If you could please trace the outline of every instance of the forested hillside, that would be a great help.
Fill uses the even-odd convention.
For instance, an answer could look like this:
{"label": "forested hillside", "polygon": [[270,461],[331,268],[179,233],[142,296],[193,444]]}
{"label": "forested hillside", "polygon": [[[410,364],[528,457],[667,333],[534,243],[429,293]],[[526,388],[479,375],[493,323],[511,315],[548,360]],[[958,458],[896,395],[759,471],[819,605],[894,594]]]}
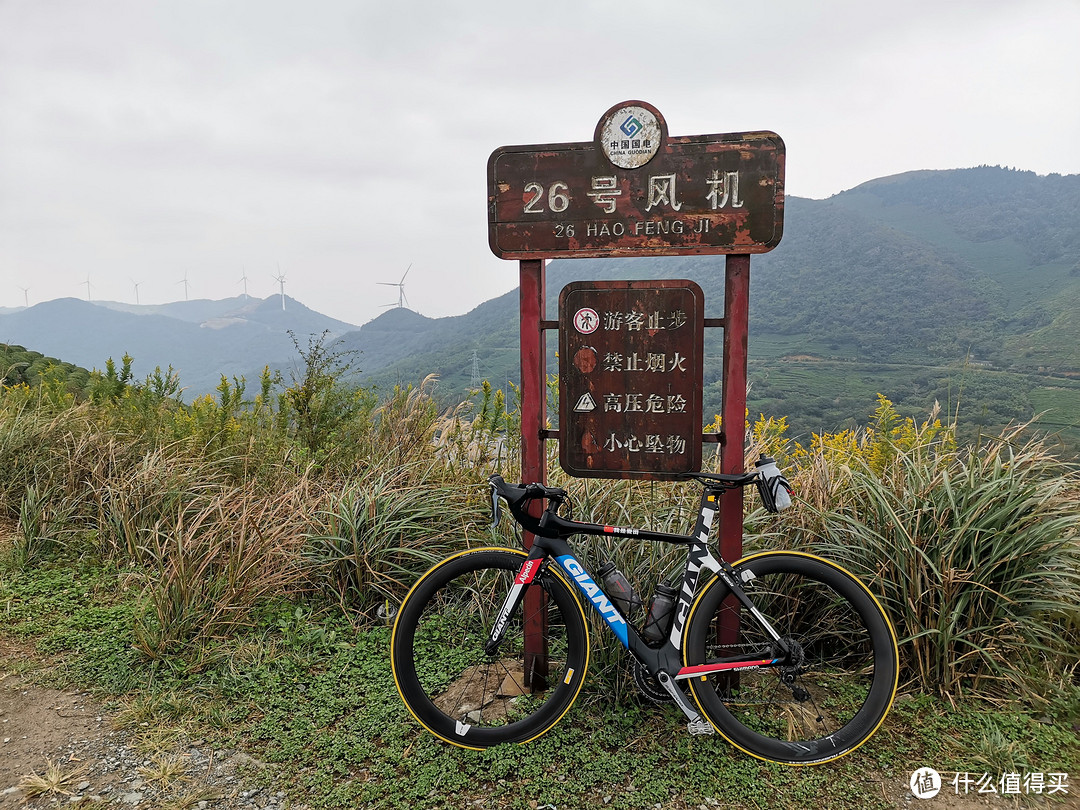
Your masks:
{"label": "forested hillside", "polygon": [[83,391],[86,387],[91,373],[86,369],[53,357],[46,356],[36,351],[28,350],[23,346],[0,343],[0,384],[11,387],[23,385],[30,387],[39,386],[44,380],[51,380],[72,393]]}
{"label": "forested hillside", "polygon": [[[1080,176],[1046,176],[994,167],[959,170],[914,172],[870,182],[825,200],[787,199],[784,241],[773,252],[751,259],[750,358],[750,410],[788,416],[796,435],[858,423],[873,409],[877,392],[888,394],[906,414],[926,413],[937,401],[975,429],[1045,413],[1044,425],[1080,441],[1080,260]],[[394,310],[344,338],[341,345],[361,351],[365,380],[383,385],[413,381],[434,370],[441,374],[443,395],[453,398],[469,387],[474,367],[495,385],[517,378],[517,292],[490,301],[461,318],[427,321],[422,336]],[[687,277],[704,287],[709,315],[720,316],[723,305],[723,256],[656,259],[554,261],[548,265],[548,318],[556,318],[558,290],[572,279]],[[719,335],[710,335],[706,360],[706,414],[719,411]],[[400,328],[410,347],[427,344],[430,351],[396,353],[391,335]],[[549,336],[550,368],[554,373],[554,338]]]}

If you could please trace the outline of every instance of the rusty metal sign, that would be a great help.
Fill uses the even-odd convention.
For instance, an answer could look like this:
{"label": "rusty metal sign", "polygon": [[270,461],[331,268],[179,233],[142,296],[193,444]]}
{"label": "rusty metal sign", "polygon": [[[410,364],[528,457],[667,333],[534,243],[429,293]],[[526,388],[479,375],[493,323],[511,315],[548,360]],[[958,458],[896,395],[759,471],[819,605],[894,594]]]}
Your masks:
{"label": "rusty metal sign", "polygon": [[496,256],[505,259],[576,258],[622,256],[764,253],[779,244],[783,228],[785,146],[779,135],[766,131],[670,138],[665,120],[656,108],[642,101],[627,101],[613,107],[600,119],[591,142],[501,147],[488,160],[488,201],[489,245]]}
{"label": "rusty metal sign", "polygon": [[592,281],[571,283],[561,291],[559,302],[559,401],[560,464],[567,473],[581,477],[664,479],[701,469],[704,294],[695,282],[684,280],[654,281]]}

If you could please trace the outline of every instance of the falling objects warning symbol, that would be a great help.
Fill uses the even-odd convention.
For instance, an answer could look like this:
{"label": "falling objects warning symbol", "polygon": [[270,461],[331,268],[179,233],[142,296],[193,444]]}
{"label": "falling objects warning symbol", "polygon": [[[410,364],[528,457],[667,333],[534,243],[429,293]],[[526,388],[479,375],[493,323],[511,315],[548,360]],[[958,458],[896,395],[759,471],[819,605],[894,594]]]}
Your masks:
{"label": "falling objects warning symbol", "polygon": [[578,399],[573,411],[580,413],[587,413],[593,411],[596,407],[596,403],[590,393],[586,392]]}

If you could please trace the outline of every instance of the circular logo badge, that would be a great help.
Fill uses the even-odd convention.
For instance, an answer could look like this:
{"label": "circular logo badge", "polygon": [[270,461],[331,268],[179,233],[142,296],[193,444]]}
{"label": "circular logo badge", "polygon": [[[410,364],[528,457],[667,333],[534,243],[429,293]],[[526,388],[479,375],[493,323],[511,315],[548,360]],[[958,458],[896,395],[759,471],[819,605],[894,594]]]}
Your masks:
{"label": "circular logo badge", "polygon": [[600,142],[604,153],[615,166],[628,169],[637,168],[647,163],[659,150],[661,138],[661,128],[657,117],[645,107],[630,105],[615,110],[602,122]]}
{"label": "circular logo badge", "polygon": [[583,334],[590,334],[598,329],[599,323],[599,317],[597,313],[594,309],[586,307],[578,310],[574,316],[573,322],[576,329]]}
{"label": "circular logo badge", "polygon": [[930,799],[937,795],[941,788],[941,776],[934,768],[924,767],[912,772],[909,784],[912,794],[919,799]]}

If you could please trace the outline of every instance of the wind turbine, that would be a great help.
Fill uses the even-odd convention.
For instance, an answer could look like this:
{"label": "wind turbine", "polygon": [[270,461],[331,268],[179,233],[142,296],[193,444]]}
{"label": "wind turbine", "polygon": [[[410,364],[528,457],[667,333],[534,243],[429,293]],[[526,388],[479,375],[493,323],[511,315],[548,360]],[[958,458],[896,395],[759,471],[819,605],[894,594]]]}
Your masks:
{"label": "wind turbine", "polygon": [[29,307],[28,300],[28,287],[24,287],[20,286],[19,288],[24,292],[24,304],[27,309]]}
{"label": "wind turbine", "polygon": [[89,303],[91,300],[91,285],[89,277],[89,273],[86,278],[85,282],[79,284],[85,284],[87,288],[87,299]]}
{"label": "wind turbine", "polygon": [[285,274],[280,272],[280,265],[278,265],[279,275],[272,277],[280,284],[280,290],[282,310],[285,311],[285,299],[284,290]]}
{"label": "wind turbine", "polygon": [[246,299],[249,297],[248,294],[247,284],[248,278],[246,275],[246,266],[243,270],[243,274],[240,280],[244,287],[244,298]]}
{"label": "wind turbine", "polygon": [[[411,268],[411,262],[398,283],[378,282],[379,285],[388,286],[394,286],[399,288],[399,299],[396,308],[404,308],[407,303],[407,299],[405,295],[404,286],[404,280]],[[396,306],[393,304],[388,304],[383,307],[391,307]]]}
{"label": "wind turbine", "polygon": [[132,279],[131,280],[133,284],[136,301],[136,304],[139,305],[140,304],[139,295],[139,287],[142,282],[137,282]]}
{"label": "wind turbine", "polygon": [[185,291],[185,301],[189,301],[188,292],[189,284],[187,271],[183,279],[177,282],[177,284],[183,284]]}

